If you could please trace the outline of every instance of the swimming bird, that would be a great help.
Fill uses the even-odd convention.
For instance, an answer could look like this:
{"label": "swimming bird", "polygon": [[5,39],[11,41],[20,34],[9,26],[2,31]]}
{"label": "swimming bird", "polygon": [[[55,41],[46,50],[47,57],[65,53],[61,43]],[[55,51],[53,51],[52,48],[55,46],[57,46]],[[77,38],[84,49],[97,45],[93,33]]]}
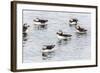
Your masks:
{"label": "swimming bird", "polygon": [[69,34],[63,33],[60,29],[60,31],[56,33],[59,40],[60,39],[65,40],[71,37],[73,35]]}
{"label": "swimming bird", "polygon": [[43,49],[42,47],[42,52],[51,52],[55,50],[55,48],[54,50],[55,45],[44,45]]}
{"label": "swimming bird", "polygon": [[23,37],[26,37],[27,36],[28,28],[29,26],[30,28],[29,24],[28,26],[26,22],[24,25],[23,23]]}
{"label": "swimming bird", "polygon": [[86,33],[87,30],[86,29],[81,27],[78,25],[74,27],[76,28],[78,33]]}
{"label": "swimming bird", "polygon": [[23,33],[27,33],[28,31],[28,27],[31,27],[26,23],[24,23],[23,28]]}
{"label": "swimming bird", "polygon": [[48,20],[40,19],[41,18],[36,18],[36,19],[32,21],[37,22],[44,23],[48,22]]}
{"label": "swimming bird", "polygon": [[69,21],[69,25],[77,25],[78,19],[76,18],[71,18]]}
{"label": "swimming bird", "polygon": [[33,20],[34,22],[35,27],[39,28],[37,29],[43,28],[47,28],[47,26],[46,22],[48,22],[48,20],[46,20],[37,18]]}

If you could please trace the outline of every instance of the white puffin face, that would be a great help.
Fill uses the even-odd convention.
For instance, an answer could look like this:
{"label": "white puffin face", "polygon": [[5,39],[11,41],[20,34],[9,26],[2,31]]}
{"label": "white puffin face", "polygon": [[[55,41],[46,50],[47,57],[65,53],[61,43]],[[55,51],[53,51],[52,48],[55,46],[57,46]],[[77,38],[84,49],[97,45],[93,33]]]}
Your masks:
{"label": "white puffin face", "polygon": [[72,17],[70,20],[71,21],[73,21]]}
{"label": "white puffin face", "polygon": [[40,19],[38,18],[34,19],[37,21]]}
{"label": "white puffin face", "polygon": [[80,26],[77,26],[78,29]]}
{"label": "white puffin face", "polygon": [[81,26],[77,25],[75,27],[76,29],[80,29],[78,28]]}

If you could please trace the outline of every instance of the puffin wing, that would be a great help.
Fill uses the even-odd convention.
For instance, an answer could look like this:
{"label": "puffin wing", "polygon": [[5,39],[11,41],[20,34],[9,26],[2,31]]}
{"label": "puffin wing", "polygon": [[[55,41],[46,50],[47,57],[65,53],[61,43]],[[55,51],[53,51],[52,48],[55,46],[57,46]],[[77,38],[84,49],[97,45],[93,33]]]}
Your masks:
{"label": "puffin wing", "polygon": [[62,34],[62,36],[67,37],[71,37],[73,35],[69,34]]}

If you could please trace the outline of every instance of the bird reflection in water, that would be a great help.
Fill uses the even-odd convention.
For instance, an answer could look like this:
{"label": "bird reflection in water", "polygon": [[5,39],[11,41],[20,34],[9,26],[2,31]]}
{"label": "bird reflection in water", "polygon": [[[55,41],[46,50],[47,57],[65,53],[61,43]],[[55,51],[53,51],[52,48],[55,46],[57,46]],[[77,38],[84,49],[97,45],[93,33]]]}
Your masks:
{"label": "bird reflection in water", "polygon": [[28,40],[27,36],[28,34],[27,33],[23,33],[23,48],[24,46],[25,48],[24,44],[25,45],[27,40]]}
{"label": "bird reflection in water", "polygon": [[87,33],[77,33],[76,31],[76,36],[77,38],[86,37],[87,35]]}
{"label": "bird reflection in water", "polygon": [[27,33],[23,33],[23,41],[27,41],[27,36],[28,34]]}
{"label": "bird reflection in water", "polygon": [[53,51],[51,52],[42,52],[42,59],[45,60],[49,60],[54,57],[54,53],[56,52]]}
{"label": "bird reflection in water", "polygon": [[58,40],[57,42],[58,46],[64,45],[68,44],[68,43],[71,39],[70,37],[70,39]]}
{"label": "bird reflection in water", "polygon": [[34,24],[34,28],[40,30],[47,29],[47,24],[43,24],[39,25]]}

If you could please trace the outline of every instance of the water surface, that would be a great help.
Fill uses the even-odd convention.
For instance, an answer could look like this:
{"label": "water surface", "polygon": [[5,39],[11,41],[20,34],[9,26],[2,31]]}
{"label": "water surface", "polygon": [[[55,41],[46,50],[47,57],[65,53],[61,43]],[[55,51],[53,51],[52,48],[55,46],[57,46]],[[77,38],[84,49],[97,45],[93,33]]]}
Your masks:
{"label": "water surface", "polygon": [[[29,23],[27,24],[30,25],[30,26],[28,30],[27,36],[25,37],[23,37],[23,63],[41,62],[56,61],[61,61],[76,60],[80,60],[85,59],[83,60],[90,59],[91,59],[91,28],[91,14],[89,13],[85,13],[63,12],[46,11],[27,10],[23,10],[23,24],[25,23]],[[74,17],[80,20],[79,21],[80,25],[87,29],[87,34],[77,34],[74,26],[69,26],[69,22],[68,22],[70,18],[72,18]],[[47,28],[42,28],[38,29],[34,26],[33,19],[38,18],[36,17],[49,20],[48,21],[47,24]],[[55,45],[56,50],[54,52],[50,53],[46,54],[48,55],[44,57],[42,54],[41,50],[43,46],[48,44],[55,44],[56,46]],[[56,32],[60,31],[58,30],[62,30],[67,33],[72,34],[72,38],[66,41],[62,41],[58,40],[57,35],[56,37]]]}

